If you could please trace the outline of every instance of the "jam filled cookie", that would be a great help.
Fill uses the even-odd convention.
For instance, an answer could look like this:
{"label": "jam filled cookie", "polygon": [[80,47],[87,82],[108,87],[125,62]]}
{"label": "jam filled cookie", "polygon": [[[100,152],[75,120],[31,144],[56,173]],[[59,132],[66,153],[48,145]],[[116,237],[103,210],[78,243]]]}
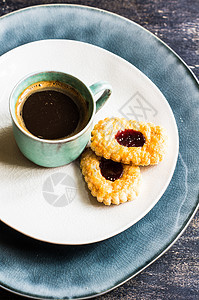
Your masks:
{"label": "jam filled cookie", "polygon": [[135,199],[138,194],[141,181],[141,175],[139,167],[130,165],[125,165],[98,156],[88,147],[82,155],[80,165],[82,172],[90,190],[92,195],[97,198],[98,202],[102,202],[106,205],[114,204],[118,204]]}
{"label": "jam filled cookie", "polygon": [[166,150],[166,144],[167,138],[165,130],[162,127],[154,125],[153,123],[139,122],[132,120],[127,120],[123,118],[107,118],[100,121],[94,127],[92,133],[91,142],[91,146],[92,150],[96,153],[96,155],[105,157],[106,159],[110,159],[117,162],[121,162],[125,164],[132,164],[146,166],[151,164],[152,165],[159,163],[162,160]]}

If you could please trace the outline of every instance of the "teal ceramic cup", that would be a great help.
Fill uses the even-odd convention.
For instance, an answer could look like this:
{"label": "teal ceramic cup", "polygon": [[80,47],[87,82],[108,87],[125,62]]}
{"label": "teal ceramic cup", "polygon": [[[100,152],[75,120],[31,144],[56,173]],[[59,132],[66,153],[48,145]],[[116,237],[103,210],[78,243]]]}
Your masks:
{"label": "teal ceramic cup", "polygon": [[[38,165],[45,167],[56,167],[68,164],[73,161],[82,153],[90,138],[94,119],[96,112],[100,109],[110,96],[112,91],[110,84],[104,81],[100,81],[88,87],[87,85],[77,78],[69,74],[51,71],[46,71],[29,75],[18,83],[13,90],[10,96],[10,102],[9,102],[13,128],[14,137],[19,148],[26,158]],[[20,125],[16,116],[15,110],[17,101],[23,91],[31,85],[43,81],[57,81],[68,85],[79,92],[85,100],[88,111],[88,120],[82,130],[72,136],[60,139],[51,140],[38,138],[25,130]],[[93,99],[97,97],[93,97],[99,93],[101,93],[97,100]]]}

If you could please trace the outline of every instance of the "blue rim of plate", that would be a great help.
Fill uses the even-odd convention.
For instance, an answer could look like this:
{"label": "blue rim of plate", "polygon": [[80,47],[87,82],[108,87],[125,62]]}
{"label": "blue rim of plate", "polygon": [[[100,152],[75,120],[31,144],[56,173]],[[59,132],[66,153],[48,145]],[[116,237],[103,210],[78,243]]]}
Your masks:
{"label": "blue rim of plate", "polygon": [[154,35],[134,22],[112,13],[85,6],[61,4],[54,4],[30,7],[11,13],[0,18],[0,55],[16,47],[36,40],[58,38],[77,40],[93,44],[103,48],[122,57],[137,67],[155,83],[164,95],[172,108],[178,126],[180,141],[180,151],[175,173],[166,191],[154,208],[140,221],[125,231],[107,240],[90,245],[80,246],[68,246],[52,245],[29,238],[0,223],[1,236],[0,241],[0,286],[21,295],[41,299],[85,299],[101,295],[115,288],[136,275],[152,263],[170,248],[186,228],[197,210],[198,202],[198,185],[197,148],[199,143],[198,136],[193,134],[197,132],[199,122],[198,117],[199,102],[198,98],[199,92],[197,79],[193,73],[176,53]]}

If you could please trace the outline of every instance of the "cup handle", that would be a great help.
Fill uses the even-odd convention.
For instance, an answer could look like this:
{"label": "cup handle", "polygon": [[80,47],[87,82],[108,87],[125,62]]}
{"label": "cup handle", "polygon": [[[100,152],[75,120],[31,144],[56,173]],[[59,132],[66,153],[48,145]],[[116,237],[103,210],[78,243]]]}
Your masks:
{"label": "cup handle", "polygon": [[112,88],[110,84],[108,82],[104,81],[100,81],[96,83],[95,83],[89,87],[92,93],[94,96],[98,93],[104,90],[103,94],[96,100],[95,99],[96,105],[96,112],[98,112],[108,99],[110,96],[112,92]]}

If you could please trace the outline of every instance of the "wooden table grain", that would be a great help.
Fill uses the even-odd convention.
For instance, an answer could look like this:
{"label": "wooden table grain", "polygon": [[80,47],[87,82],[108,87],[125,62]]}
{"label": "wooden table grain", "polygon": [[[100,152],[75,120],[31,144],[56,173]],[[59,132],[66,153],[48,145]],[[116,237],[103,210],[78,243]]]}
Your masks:
{"label": "wooden table grain", "polygon": [[[59,3],[78,4],[90,6],[99,8],[116,13],[136,22],[152,32],[170,46],[186,63],[190,67],[198,79],[199,76],[199,0],[129,0],[93,0],[65,1],[59,0],[55,1],[37,0],[0,0],[0,16],[25,7],[42,4]],[[177,299],[182,300],[195,300],[199,299],[199,271],[198,252],[199,246],[198,241],[199,213],[197,213],[183,234],[177,241],[165,254],[137,276],[129,280],[124,284],[108,293],[102,296],[93,298],[99,300],[118,300],[122,299],[127,300],[165,300],[173,300]],[[25,297],[19,296],[0,288],[0,300],[21,300]]]}

